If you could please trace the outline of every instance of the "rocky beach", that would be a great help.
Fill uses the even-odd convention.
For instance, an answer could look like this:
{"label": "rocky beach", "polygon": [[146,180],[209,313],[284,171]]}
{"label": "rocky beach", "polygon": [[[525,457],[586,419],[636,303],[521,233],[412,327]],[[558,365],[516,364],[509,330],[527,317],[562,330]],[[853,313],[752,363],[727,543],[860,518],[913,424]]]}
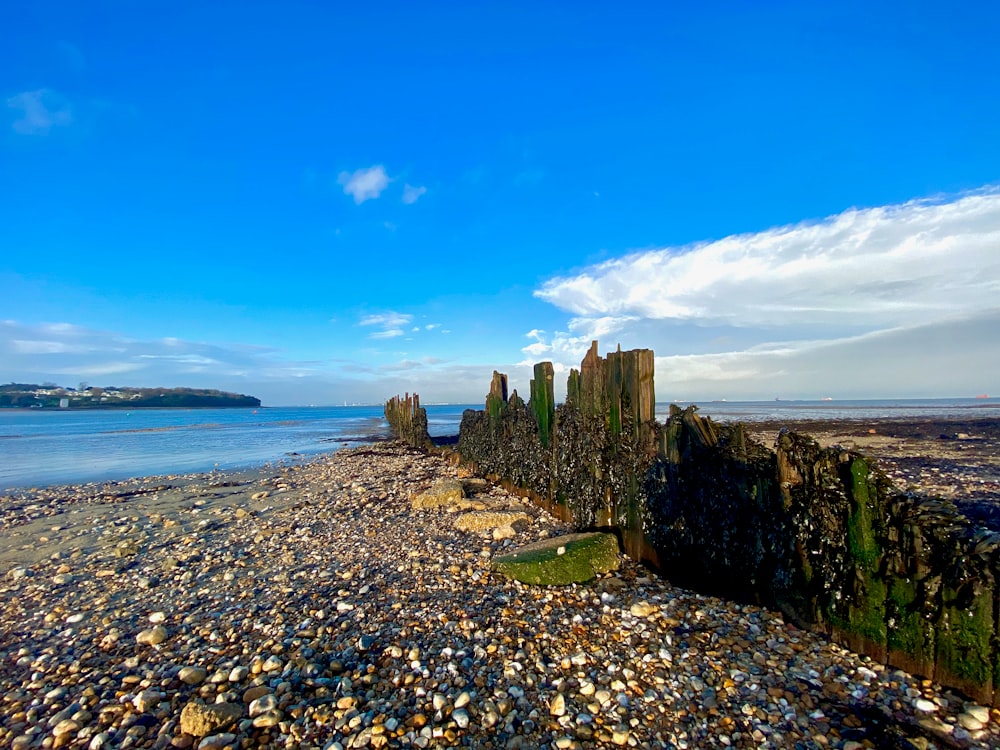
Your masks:
{"label": "rocky beach", "polygon": [[[463,472],[444,458],[390,443],[378,443],[264,471],[159,477],[11,492],[0,498],[0,741],[4,747],[309,748],[414,747],[572,748],[601,747],[724,748],[987,748],[1000,746],[1000,715],[927,681],[860,656],[762,609],[679,589],[623,556],[620,567],[580,586],[544,587],[521,584],[492,571],[492,559],[525,544],[571,532],[570,528],[516,495]],[[783,427],[814,431],[820,440],[868,451],[900,486],[947,497],[989,523],[1000,495],[1000,426],[993,420],[754,425],[765,442]],[[461,480],[465,496],[437,504],[425,494],[443,480]]]}

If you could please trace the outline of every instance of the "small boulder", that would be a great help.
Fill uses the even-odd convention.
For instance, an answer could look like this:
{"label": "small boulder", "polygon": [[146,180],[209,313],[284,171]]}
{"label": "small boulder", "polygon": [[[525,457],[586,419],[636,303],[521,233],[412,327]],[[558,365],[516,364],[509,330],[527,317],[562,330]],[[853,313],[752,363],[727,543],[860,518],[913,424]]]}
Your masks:
{"label": "small boulder", "polygon": [[415,509],[433,509],[460,503],[464,497],[464,489],[461,481],[452,479],[437,481],[433,486],[423,493],[416,494],[411,497],[411,506]]}
{"label": "small boulder", "polygon": [[498,528],[508,527],[513,529],[516,524],[530,524],[532,520],[530,515],[521,511],[474,511],[461,514],[455,519],[454,527],[460,531],[475,532],[491,531]]}
{"label": "small boulder", "polygon": [[599,532],[573,534],[539,540],[493,560],[492,566],[495,571],[524,583],[540,585],[565,585],[589,581],[601,574],[618,569],[620,562],[618,544],[615,535]]}

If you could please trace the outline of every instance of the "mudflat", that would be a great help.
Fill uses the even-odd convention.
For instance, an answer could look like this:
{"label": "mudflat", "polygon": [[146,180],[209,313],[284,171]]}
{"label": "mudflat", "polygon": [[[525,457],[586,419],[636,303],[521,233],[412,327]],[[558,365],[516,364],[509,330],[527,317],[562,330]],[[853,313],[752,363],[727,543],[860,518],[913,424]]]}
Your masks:
{"label": "mudflat", "polygon": [[749,433],[769,447],[773,445],[779,430],[786,429],[813,436],[823,446],[838,445],[859,451],[877,459],[879,466],[899,488],[950,500],[969,518],[979,524],[1000,531],[1000,418],[929,418],[916,419],[836,420],[764,422],[747,425]]}

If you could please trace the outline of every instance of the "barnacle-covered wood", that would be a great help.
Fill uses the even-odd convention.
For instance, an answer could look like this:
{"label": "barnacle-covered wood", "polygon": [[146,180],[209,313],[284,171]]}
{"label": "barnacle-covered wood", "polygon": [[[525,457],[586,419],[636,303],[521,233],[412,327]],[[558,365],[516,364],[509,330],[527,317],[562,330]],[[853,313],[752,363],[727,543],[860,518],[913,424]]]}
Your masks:
{"label": "barnacle-covered wood", "polygon": [[981,702],[1000,706],[1000,589],[1000,536],[969,521],[950,501],[899,491],[867,455],[837,446],[823,447],[810,436],[782,431],[771,448],[752,438],[741,424],[719,424],[699,414],[695,406],[671,408],[665,424],[654,419],[653,354],[651,350],[615,351],[601,358],[595,341],[577,369],[569,372],[566,402],[550,409],[550,362],[536,366],[529,405],[506,396],[507,377],[495,372],[486,410],[464,413],[457,448],[463,459],[487,474],[516,485],[572,521],[576,530],[615,527],[629,556],[651,563],[676,583],[701,591],[777,608],[798,623],[819,629],[853,650],[950,685]]}

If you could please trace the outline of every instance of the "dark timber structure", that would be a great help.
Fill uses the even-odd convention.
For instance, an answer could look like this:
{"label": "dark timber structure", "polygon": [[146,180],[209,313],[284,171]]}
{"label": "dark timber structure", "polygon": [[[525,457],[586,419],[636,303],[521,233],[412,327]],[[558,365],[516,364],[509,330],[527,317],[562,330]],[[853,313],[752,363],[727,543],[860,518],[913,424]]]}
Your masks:
{"label": "dark timber structure", "polygon": [[[783,432],[772,450],[747,437],[741,424],[718,424],[689,408],[672,407],[665,425],[655,421],[652,350],[617,351],[600,358],[595,341],[579,368],[569,374],[566,402],[554,405],[552,363],[536,364],[527,405],[515,392],[508,397],[506,376],[495,372],[484,411],[464,412],[457,448],[462,460],[486,475],[521,489],[581,530],[610,527],[619,531],[627,554],[652,565],[680,586],[778,609],[797,623],[820,629],[853,650],[958,689],[985,705],[1000,705],[1000,535],[972,525],[950,502],[898,491],[865,455],[835,447],[823,449],[809,436]],[[389,401],[386,415],[398,437],[420,447],[431,444],[417,397]]]}

